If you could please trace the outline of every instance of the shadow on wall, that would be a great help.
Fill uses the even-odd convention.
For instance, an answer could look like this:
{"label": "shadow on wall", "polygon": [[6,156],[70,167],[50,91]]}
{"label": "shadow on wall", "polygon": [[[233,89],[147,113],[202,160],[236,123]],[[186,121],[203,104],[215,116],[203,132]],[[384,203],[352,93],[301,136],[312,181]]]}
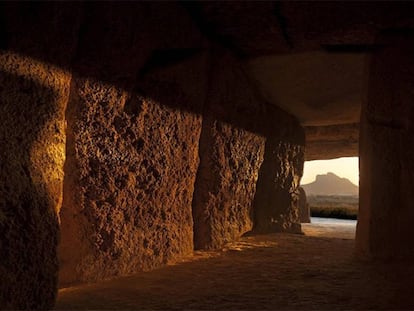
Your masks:
{"label": "shadow on wall", "polygon": [[[19,75],[10,78],[10,86],[1,89],[5,110],[1,117],[14,140],[3,138],[2,145],[6,147],[2,183],[20,169],[25,178],[7,183],[18,189],[8,189],[4,198],[18,194],[13,212],[19,221],[8,223],[6,227],[20,244],[5,244],[12,265],[13,258],[27,251],[19,260],[8,277],[22,276],[19,280],[7,280],[1,284],[16,284],[16,293],[6,290],[16,301],[7,302],[10,307],[51,307],[56,283],[56,243],[58,231],[55,207],[60,199],[63,174],[53,184],[48,172],[63,169],[64,147],[54,149],[52,141],[64,146],[65,135],[63,111],[67,103],[67,141],[64,201],[61,212],[61,282],[93,281],[157,267],[193,251],[192,201],[200,151],[208,149],[211,145],[198,146],[212,141],[215,146],[207,172],[214,170],[219,177],[224,176],[232,182],[218,184],[217,197],[227,203],[236,190],[241,198],[231,209],[238,211],[245,197],[253,194],[261,159],[245,163],[246,156],[254,158],[264,147],[264,137],[271,136],[277,150],[280,140],[303,145],[303,132],[295,118],[261,100],[252,90],[247,101],[239,91],[250,87],[249,81],[240,82],[243,73],[229,52],[205,40],[182,5],[167,3],[162,10],[151,2],[135,5],[112,3],[97,4],[87,3],[35,5],[28,3],[2,3],[0,20],[5,27],[1,31],[3,50],[20,52],[32,64],[43,62],[46,69],[45,82],[51,81],[64,91],[67,97],[61,98],[42,84],[32,85]],[[70,70],[73,79],[52,80],[55,65]],[[213,59],[222,59],[215,66],[229,75],[229,79],[219,80],[210,73]],[[43,278],[34,285],[19,269],[24,266],[31,262],[32,279]],[[62,157],[58,162],[41,154],[54,151]],[[27,299],[22,291],[29,290],[43,301],[33,301],[34,296]],[[255,178],[240,179],[236,172],[246,172]],[[240,213],[231,218],[245,221],[248,213]],[[15,165],[7,161],[19,153],[21,157]],[[33,243],[33,250],[20,240],[28,233],[27,244]],[[208,139],[199,141],[203,130]],[[18,208],[22,202],[32,202],[27,206]],[[260,140],[253,148],[249,142]],[[27,74],[37,75],[35,68]],[[211,205],[221,207],[220,200]],[[61,110],[55,111],[58,100]],[[281,154],[280,163],[287,162]],[[207,210],[203,201],[200,208]],[[223,233],[218,233],[221,244]],[[217,210],[224,215],[228,211]]]}
{"label": "shadow on wall", "polygon": [[[101,82],[73,75],[70,98],[66,115],[68,123],[67,152],[64,199],[61,215],[62,220],[61,269],[61,284],[79,281],[92,281],[154,268],[166,263],[178,256],[185,255],[193,251],[192,236],[191,201],[198,161],[197,152],[201,123],[200,116],[183,110],[170,108],[168,103],[181,102],[197,105],[192,91],[184,92],[180,79],[191,79],[184,74],[180,77],[170,72],[174,78],[160,76],[145,87],[146,96]],[[156,100],[147,93],[157,94]],[[185,72],[185,66],[177,72]]]}
{"label": "shadow on wall", "polygon": [[[204,111],[204,99],[199,95],[198,101],[176,98],[176,89],[181,87],[166,74],[163,81],[159,79],[159,74],[164,75],[166,67],[173,70],[184,63],[191,64],[193,60],[204,58],[205,65],[209,67],[212,57],[225,57],[225,53],[216,53],[212,56],[211,50],[221,50],[216,43],[208,42],[188,12],[190,6],[173,3],[163,3],[161,11],[159,4],[150,3],[130,4],[109,2],[104,4],[88,3],[61,3],[52,5],[27,3],[0,3],[0,26],[1,48],[12,51],[72,72],[75,76],[116,88],[143,98],[151,99],[171,108],[201,115]],[[252,132],[267,136],[272,123],[279,123],[283,131],[289,132],[289,121],[285,121],[286,113],[277,107],[262,103],[259,108],[249,105],[230,103],[235,107],[227,111],[217,106],[207,112],[214,118]],[[204,81],[209,69],[205,67],[188,70],[194,81]],[[257,118],[270,113],[275,119],[264,125],[262,120],[257,123]],[[51,46],[50,51],[32,47],[34,38],[41,40],[36,45]],[[27,38],[27,29],[34,28],[33,37]],[[187,33],[170,31],[181,27],[188,30]],[[302,143],[300,135],[294,138],[295,142]],[[13,22],[17,16],[21,17],[19,23]],[[16,41],[20,37],[24,38],[23,42]],[[159,23],[155,29],[153,25]],[[284,133],[279,136],[283,139]]]}
{"label": "shadow on wall", "polygon": [[[1,146],[0,159],[0,259],[0,302],[2,308],[23,309],[48,308],[54,303],[56,292],[58,264],[56,251],[59,231],[56,207],[61,197],[61,189],[62,177],[60,172],[53,173],[51,169],[60,171],[57,163],[63,162],[64,138],[62,129],[58,123],[50,122],[51,117],[56,118],[61,112],[57,103],[60,96],[54,89],[44,86],[24,75],[17,75],[1,70],[0,75],[0,142]],[[20,66],[19,62],[14,62],[14,66]]]}

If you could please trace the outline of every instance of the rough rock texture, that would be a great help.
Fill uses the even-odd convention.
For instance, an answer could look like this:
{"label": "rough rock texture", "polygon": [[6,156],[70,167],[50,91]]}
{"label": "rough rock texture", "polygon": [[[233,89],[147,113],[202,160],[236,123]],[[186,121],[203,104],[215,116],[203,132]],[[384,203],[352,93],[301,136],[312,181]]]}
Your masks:
{"label": "rough rock texture", "polygon": [[301,231],[297,205],[298,197],[297,188],[299,185],[299,180],[303,173],[304,151],[304,147],[299,145],[277,141],[270,141],[268,140],[266,144],[265,158],[260,171],[254,205],[255,217],[255,221],[254,232],[285,232],[300,233]]}
{"label": "rough rock texture", "polygon": [[308,202],[307,204],[307,199],[305,190],[301,187],[299,187],[298,190],[298,194],[299,196],[298,201],[299,219],[301,223],[310,223],[311,221],[310,216],[311,218],[310,208]]}
{"label": "rough rock texture", "polygon": [[203,122],[203,129],[209,133],[202,133],[200,155],[201,161],[195,190],[193,207],[194,229],[194,241],[196,249],[214,249],[222,247],[226,243],[236,240],[244,233],[252,229],[252,203],[255,191],[259,168],[263,159],[264,143],[264,138],[256,134],[219,121],[206,118]]}
{"label": "rough rock texture", "polygon": [[260,166],[263,160],[265,137],[254,131],[259,127],[263,104],[251,88],[239,64],[228,54],[216,51],[213,55],[213,67],[210,74],[210,86],[203,114],[203,124],[200,142],[200,166],[198,171],[193,202],[194,236],[195,249],[209,249],[220,248],[226,243],[236,240],[244,233],[252,229],[252,203],[256,188],[256,183]]}
{"label": "rough rock texture", "polygon": [[0,209],[0,307],[9,309],[34,308],[40,306],[47,308],[51,306],[55,297],[56,279],[58,266],[56,252],[58,237],[58,212],[62,198],[63,164],[65,156],[64,111],[68,95],[70,76],[61,70],[9,53],[0,53],[0,60],[0,120],[1,124],[0,139],[1,150]]}
{"label": "rough rock texture", "polygon": [[414,195],[412,188],[414,184],[414,167],[413,163],[414,153],[414,105],[414,64],[412,55],[414,55],[414,32],[401,30],[384,32],[378,39],[378,43],[384,46],[374,53],[371,59],[367,101],[364,105],[362,111],[360,145],[360,206],[356,239],[358,252],[362,255],[389,259],[404,258],[414,259],[414,245],[412,237],[414,211],[413,207]]}
{"label": "rough rock texture", "polygon": [[306,148],[305,157],[306,161],[330,159],[341,157],[353,157],[358,156],[359,128],[359,123],[354,123],[352,124],[346,124],[327,126],[309,126],[305,127],[306,143]]}
{"label": "rough rock texture", "polygon": [[[61,213],[61,283],[94,280],[153,268],[193,251],[193,226],[198,247],[213,248],[238,237],[253,226],[256,231],[300,231],[297,206],[298,188],[304,157],[304,134],[300,123],[317,126],[307,128],[308,160],[355,152],[360,95],[363,91],[365,56],[373,52],[367,102],[364,107],[361,134],[361,207],[357,238],[358,251],[376,257],[414,257],[411,229],[414,175],[412,163],[413,127],[413,38],[409,32],[387,33],[377,42],[373,40],[379,29],[414,26],[413,3],[353,3],[346,6],[334,3],[264,2],[259,4],[246,2],[152,3],[87,3],[66,4],[0,3],[0,205],[0,308],[51,308],[55,297],[57,266],[58,215],[64,177],[63,206]],[[247,74],[257,83],[252,85],[240,68],[244,63]],[[67,157],[65,163],[65,116],[67,120]],[[285,107],[293,116],[276,107]],[[197,174],[199,154],[202,163]],[[194,183],[198,189],[193,200]]]}
{"label": "rough rock texture", "polygon": [[[176,40],[164,41],[165,35],[158,37],[154,24],[145,24],[147,15],[152,15],[152,23],[159,18],[162,22],[159,26],[167,32],[177,27],[175,19],[181,13],[170,6],[172,13],[168,19],[167,11],[157,12],[157,7],[146,4],[129,8],[112,4],[89,7],[87,12],[102,24],[109,25],[104,30],[87,23],[78,48],[78,62],[75,67],[76,75],[73,79],[67,116],[68,122],[68,145],[63,208],[61,213],[62,225],[62,240],[60,248],[61,269],[60,274],[61,285],[78,281],[92,281],[154,268],[193,251],[192,195],[198,162],[198,147],[201,125],[200,111],[205,97],[206,60],[203,54],[194,55],[193,50],[179,50],[183,45],[201,43],[191,31],[191,23],[185,25],[185,17],[180,21],[187,30],[186,41],[181,37],[181,32],[170,32],[170,36],[177,35]],[[150,34],[143,32],[142,27],[147,31],[153,27],[155,32],[152,41],[145,41]],[[172,44],[171,49],[154,50],[162,44]],[[132,9],[137,15],[126,14],[126,9]],[[106,60],[101,64],[93,64],[96,59]],[[104,42],[96,40],[104,36]]]}
{"label": "rough rock texture", "polygon": [[[58,239],[58,213],[62,199],[63,167],[65,156],[65,133],[64,110],[68,100],[70,80],[71,75],[66,71],[54,65],[37,59],[35,55],[42,55],[48,58],[54,57],[57,63],[67,64],[73,51],[73,41],[69,38],[62,39],[56,29],[63,24],[67,16],[52,4],[41,6],[43,10],[36,11],[29,4],[3,3],[0,7],[1,34],[0,55],[0,254],[0,309],[49,309],[53,306],[56,294],[58,265],[56,250]],[[76,27],[76,21],[71,22],[68,33]],[[15,51],[26,51],[25,55]]]}
{"label": "rough rock texture", "polygon": [[71,104],[78,105],[77,116],[68,126],[73,126],[73,146],[68,150],[67,179],[62,217],[61,283],[79,280],[93,280],[150,269],[193,250],[192,236],[191,201],[196,170],[198,162],[197,147],[201,124],[199,117],[163,106],[155,100],[136,94],[128,94],[112,87],[104,87],[98,83],[94,84],[80,79],[74,86],[78,94],[72,93]]}
{"label": "rough rock texture", "polygon": [[298,195],[297,190],[299,186],[300,179],[303,174],[304,154],[304,132],[300,126],[294,118],[277,109],[269,109],[267,112],[268,120],[271,120],[269,128],[273,130],[266,140],[264,160],[260,169],[255,198],[254,201],[254,226],[253,230],[257,232],[278,232],[282,231],[299,233],[301,232],[297,206]]}

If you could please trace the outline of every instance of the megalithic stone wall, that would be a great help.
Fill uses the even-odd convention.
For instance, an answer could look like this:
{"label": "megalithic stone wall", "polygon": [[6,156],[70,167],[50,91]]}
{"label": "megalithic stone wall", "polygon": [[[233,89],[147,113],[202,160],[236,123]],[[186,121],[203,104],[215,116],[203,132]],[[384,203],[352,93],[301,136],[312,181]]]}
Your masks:
{"label": "megalithic stone wall", "polygon": [[297,190],[299,186],[301,176],[303,175],[304,153],[304,132],[300,126],[294,118],[273,107],[268,113],[271,117],[265,149],[264,160],[260,169],[256,192],[254,200],[254,220],[255,224],[254,229],[255,232],[285,232],[300,233],[301,229],[297,204],[299,198]]}
{"label": "megalithic stone wall", "polygon": [[[0,156],[0,307],[11,309],[49,309],[53,307],[59,280],[60,286],[99,280],[155,268],[192,253],[194,245],[198,248],[218,248],[253,228],[257,212],[253,205],[257,182],[268,190],[281,183],[283,189],[292,190],[300,173],[300,138],[304,131],[293,117],[267,103],[258,96],[243,72],[242,65],[225,48],[216,46],[201,33],[184,7],[176,3],[158,4],[143,2],[138,4],[100,3],[30,4],[2,3],[0,7],[0,74]],[[283,161],[286,175],[266,188],[260,176],[267,159],[272,163],[272,155],[275,151]],[[294,221],[289,208],[276,211],[289,214],[284,224]],[[272,174],[279,173],[271,166]]]}
{"label": "megalithic stone wall", "polygon": [[[205,96],[206,76],[206,58],[200,48],[201,38],[183,11],[175,4],[165,5],[161,11],[157,6],[148,3],[128,6],[109,3],[93,5],[87,8],[87,13],[96,23],[91,23],[87,20],[79,45],[67,114],[68,126],[68,141],[63,208],[61,214],[62,223],[61,227],[62,237],[60,248],[60,285],[76,282],[93,281],[155,268],[193,252],[193,226],[191,205],[195,178],[198,165],[198,146],[201,128],[201,111]],[[186,35],[181,34],[185,27]]]}
{"label": "megalithic stone wall", "polygon": [[194,241],[196,249],[210,249],[219,248],[229,242],[236,240],[244,233],[251,230],[253,225],[252,212],[252,204],[255,191],[259,168],[263,160],[265,137],[257,131],[263,109],[263,104],[251,88],[239,64],[229,53],[222,50],[216,49],[212,55],[212,68],[210,73],[209,88],[203,114],[203,123],[199,149],[200,165],[198,170],[193,201]]}
{"label": "megalithic stone wall", "polygon": [[307,196],[305,191],[302,186],[298,188],[298,193],[299,197],[298,199],[299,219],[301,223],[310,223],[311,221],[311,213],[309,204],[307,201]]}
{"label": "megalithic stone wall", "polygon": [[[57,5],[50,3],[33,6],[29,3],[1,3],[0,8],[0,255],[0,309],[52,309],[56,297],[58,268],[57,248],[59,236],[59,223],[58,214],[61,206],[65,155],[65,109],[68,101],[71,73],[68,69],[75,47],[74,35],[77,31],[78,23],[76,18],[71,19],[71,24],[66,22],[70,16],[77,16],[78,10],[70,5],[63,11]],[[67,29],[66,36],[62,36],[61,27]]]}
{"label": "megalithic stone wall", "polygon": [[364,257],[371,257],[385,259],[414,259],[414,244],[412,240],[412,220],[414,216],[413,202],[414,168],[413,164],[414,152],[414,140],[412,135],[414,128],[414,63],[413,59],[414,51],[414,30],[405,29],[385,31],[377,37],[378,49],[372,53],[370,61],[367,97],[362,106],[360,141],[360,204],[356,237],[357,252]]}
{"label": "megalithic stone wall", "polygon": [[265,158],[260,171],[254,205],[254,216],[255,224],[254,231],[263,233],[270,232],[283,232],[300,233],[301,229],[297,204],[299,200],[297,190],[302,172],[304,151],[302,146],[289,143],[280,142],[266,143],[266,149]]}
{"label": "megalithic stone wall", "polygon": [[297,189],[303,169],[304,153],[304,133],[302,128],[294,117],[279,109],[270,105],[258,95],[251,83],[245,76],[241,65],[227,53],[215,51],[208,95],[203,114],[203,124],[200,145],[200,166],[198,172],[193,202],[194,236],[195,248],[200,249],[220,248],[228,242],[234,241],[254,227],[258,230],[301,232],[296,203],[297,199]]}

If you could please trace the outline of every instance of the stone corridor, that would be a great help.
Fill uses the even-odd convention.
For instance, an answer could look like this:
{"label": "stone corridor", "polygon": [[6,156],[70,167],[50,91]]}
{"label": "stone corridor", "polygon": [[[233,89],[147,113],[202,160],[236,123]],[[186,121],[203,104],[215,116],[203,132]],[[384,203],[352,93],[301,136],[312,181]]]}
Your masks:
{"label": "stone corridor", "polygon": [[[414,259],[413,227],[414,177],[414,2],[342,2],[248,1],[212,2],[208,1],[128,2],[3,2],[0,8],[0,310],[97,309],[389,309],[414,308],[411,297]],[[298,213],[299,188],[305,160],[330,159],[345,156],[358,156],[360,176],[358,226],[355,234],[325,225],[305,227],[303,236]]]}
{"label": "stone corridor", "polygon": [[334,226],[327,224],[307,224],[302,226],[306,235],[277,234],[246,236],[239,241],[231,244],[220,251],[199,251],[183,261],[152,271],[89,285],[60,289],[56,309],[179,310],[217,310],[286,309],[290,310],[353,309],[395,309],[414,308],[414,302],[411,298],[414,276],[414,266],[396,266],[391,274],[389,267],[358,261],[353,257],[354,245],[353,237],[355,228],[348,226]]}

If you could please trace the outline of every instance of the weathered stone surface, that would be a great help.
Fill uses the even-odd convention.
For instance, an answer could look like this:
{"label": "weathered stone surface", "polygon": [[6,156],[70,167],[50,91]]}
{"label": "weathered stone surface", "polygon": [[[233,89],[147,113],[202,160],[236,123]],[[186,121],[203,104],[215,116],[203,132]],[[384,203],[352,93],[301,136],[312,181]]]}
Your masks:
{"label": "weathered stone surface", "polygon": [[[101,23],[110,25],[107,35],[102,34],[100,28],[90,23],[78,48],[79,63],[75,67],[76,75],[73,79],[67,116],[68,122],[68,144],[64,196],[61,218],[62,240],[60,250],[61,267],[60,278],[61,285],[78,281],[92,281],[154,268],[188,254],[193,251],[193,228],[191,204],[198,159],[198,146],[201,127],[201,116],[196,112],[201,110],[205,94],[206,61],[204,55],[178,54],[181,50],[154,50],[165,42],[155,32],[152,41],[142,37],[142,28],[148,31],[155,27],[155,21],[168,11],[157,12],[155,7],[146,4],[136,7],[110,5],[92,12]],[[187,44],[177,37],[177,41],[169,41],[174,49],[183,45],[199,44],[192,34],[191,23],[187,26]],[[174,11],[174,6],[168,6],[175,13],[162,22],[164,26],[174,22],[180,12]],[[99,42],[101,50],[92,49],[90,45],[100,37],[105,37],[105,42]],[[153,14],[151,24],[140,24],[147,21],[145,14]],[[125,12],[131,8],[143,20]],[[92,63],[95,58],[105,60],[102,64]]]}
{"label": "weathered stone surface", "polygon": [[388,31],[379,36],[378,41],[383,47],[372,55],[370,66],[370,71],[367,102],[363,105],[361,122],[360,149],[360,204],[356,240],[357,249],[360,254],[365,256],[389,259],[406,258],[414,259],[414,246],[412,238],[414,210],[412,204],[414,197],[412,189],[414,182],[414,168],[413,164],[414,152],[414,111],[413,107],[414,93],[414,64],[412,55],[414,55],[414,36],[412,31]]}
{"label": "weathered stone surface", "polygon": [[[3,3],[0,7],[0,43],[0,216],[0,309],[49,309],[53,307],[57,286],[58,261],[56,251],[58,240],[58,213],[62,199],[63,169],[65,158],[65,131],[64,112],[68,99],[71,76],[69,72],[54,65],[37,59],[35,55],[42,55],[48,58],[54,57],[59,64],[67,65],[73,52],[74,42],[69,38],[62,39],[58,29],[65,20],[67,12],[59,11],[54,4],[49,4],[41,10],[36,11],[27,3]],[[68,34],[76,32],[76,19],[67,28]],[[51,47],[48,42],[55,43]]]}
{"label": "weathered stone surface", "polygon": [[359,128],[359,123],[354,123],[352,124],[345,124],[326,126],[313,126],[305,127],[306,143],[306,148],[305,155],[306,161],[330,159],[341,157],[353,157],[358,156]]}
{"label": "weathered stone surface", "polygon": [[259,168],[263,159],[264,143],[264,138],[256,134],[219,121],[206,118],[203,122],[203,130],[209,133],[202,133],[200,153],[201,161],[196,183],[193,206],[194,228],[194,240],[196,249],[213,249],[222,247],[226,243],[236,240],[244,233],[252,229],[252,203],[255,191]]}
{"label": "weathered stone surface", "polygon": [[285,232],[300,233],[301,231],[297,205],[298,195],[296,190],[299,185],[299,180],[303,173],[304,151],[304,146],[295,144],[283,142],[278,140],[267,140],[264,159],[259,175],[254,205],[255,217],[255,221],[254,232]]}
{"label": "weathered stone surface", "polygon": [[[376,257],[414,257],[410,230],[413,175],[412,160],[413,113],[411,104],[414,72],[412,34],[401,32],[396,35],[384,35],[379,43],[372,40],[379,29],[413,25],[412,4],[352,4],[344,10],[344,5],[320,3],[317,9],[310,10],[310,4],[292,3],[197,3],[193,6],[174,3],[94,4],[0,4],[0,146],[0,252],[0,308],[51,308],[56,290],[58,218],[65,162],[64,203],[61,213],[61,283],[101,279],[156,267],[193,250],[192,204],[199,247],[218,247],[253,227],[257,231],[300,231],[297,207],[298,182],[302,172],[304,145],[303,130],[296,119],[307,125],[308,161],[356,151],[356,132],[366,53],[373,53],[368,100],[363,112],[361,156],[361,207],[357,238],[358,251]],[[254,87],[240,70],[242,62],[256,70],[247,74],[257,82]],[[221,47],[212,54],[210,64],[205,58],[213,41]],[[201,160],[196,195],[192,200],[199,153]],[[65,161],[65,106],[67,102],[67,157]],[[287,108],[295,117],[280,110],[277,106]],[[231,52],[216,54],[225,47]]]}
{"label": "weathered stone surface", "polygon": [[[58,264],[56,253],[58,238],[58,218],[57,213],[60,207],[62,197],[63,165],[65,157],[64,111],[69,91],[70,75],[55,67],[35,62],[31,59],[22,57],[11,53],[0,53],[0,60],[0,120],[1,124],[0,139],[1,150],[0,197],[0,307],[10,309],[21,309],[42,307],[49,308],[54,301],[56,288]],[[33,290],[38,287],[38,292]]]}
{"label": "weathered stone surface", "polygon": [[[69,124],[72,128],[73,146],[68,146],[67,175],[65,182],[65,197],[62,217],[61,282],[95,280],[153,268],[193,251],[192,234],[191,202],[196,169],[198,164],[197,147],[201,125],[200,118],[189,113],[168,108],[155,100],[138,94],[129,94],[113,87],[78,79],[73,86],[71,104],[78,106],[77,113],[69,118]],[[186,98],[182,94],[174,98]]]}
{"label": "weathered stone surface", "polygon": [[[271,106],[260,97],[241,68],[240,63],[235,61],[228,53],[213,53],[213,70],[211,71],[209,91],[203,114],[203,128],[200,143],[200,167],[198,172],[193,204],[194,232],[196,248],[218,248],[227,242],[238,238],[244,233],[252,229],[255,221],[254,214],[259,213],[259,226],[278,213],[283,214],[278,220],[281,224],[277,230],[300,231],[295,202],[291,205],[290,199],[296,200],[296,195],[287,192],[291,191],[295,192],[302,172],[303,162],[303,130],[295,119],[284,111]],[[266,197],[260,197],[260,203],[253,208],[256,185],[265,150],[266,142],[279,142],[272,151],[279,154],[279,162],[270,164],[278,167],[271,172],[277,176],[275,183],[282,183],[280,193],[274,194],[273,183],[262,182],[262,193],[266,193]],[[279,199],[285,195],[281,201],[268,201],[275,198]],[[268,208],[267,215],[262,212],[262,208]],[[269,169],[267,165],[264,170]]]}
{"label": "weathered stone surface", "polygon": [[203,124],[200,142],[200,166],[198,171],[193,202],[194,234],[195,249],[212,249],[222,247],[225,243],[236,240],[244,233],[252,229],[252,204],[255,191],[259,168],[263,160],[265,137],[256,131],[263,116],[260,108],[263,104],[251,88],[247,79],[240,66],[231,55],[222,51],[213,53],[213,67],[210,74],[210,86],[203,114]]}
{"label": "weathered stone surface", "polygon": [[298,203],[299,219],[301,223],[310,223],[311,221],[310,216],[311,218],[310,208],[308,202],[307,204],[307,199],[305,190],[301,187],[299,187],[298,190],[298,196],[299,194]]}
{"label": "weathered stone surface", "polygon": [[259,174],[254,202],[254,226],[253,230],[257,232],[293,232],[297,233],[301,232],[298,214],[297,204],[298,196],[297,190],[301,176],[303,175],[304,153],[304,133],[302,128],[299,124],[296,119],[276,108],[268,107],[268,111],[266,112],[268,124],[264,158]]}

